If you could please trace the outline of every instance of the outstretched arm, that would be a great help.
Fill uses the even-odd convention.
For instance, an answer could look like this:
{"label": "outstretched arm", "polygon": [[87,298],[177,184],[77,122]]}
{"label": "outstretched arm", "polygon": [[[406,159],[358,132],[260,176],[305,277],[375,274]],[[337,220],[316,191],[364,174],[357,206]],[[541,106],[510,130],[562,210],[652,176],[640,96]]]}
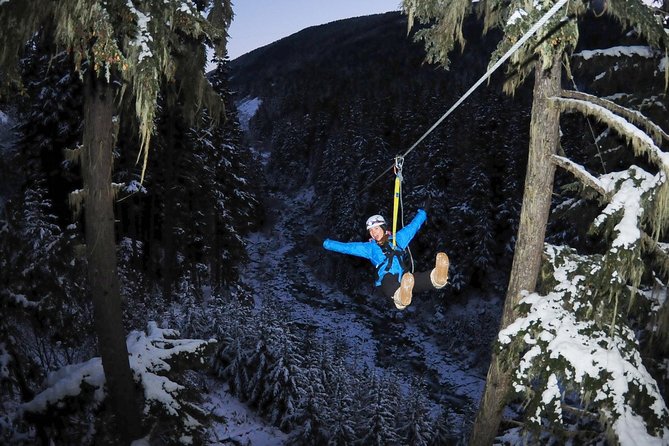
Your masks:
{"label": "outstretched arm", "polygon": [[335,240],[326,239],[323,243],[323,247],[328,250],[341,253],[346,254],[362,257],[368,259],[370,258],[370,248],[371,244],[368,242],[347,242],[349,243],[334,241]]}
{"label": "outstretched arm", "polygon": [[427,218],[427,214],[423,209],[419,209],[416,215],[410,223],[399,231],[397,232],[396,237],[397,244],[400,248],[404,249],[408,245]]}

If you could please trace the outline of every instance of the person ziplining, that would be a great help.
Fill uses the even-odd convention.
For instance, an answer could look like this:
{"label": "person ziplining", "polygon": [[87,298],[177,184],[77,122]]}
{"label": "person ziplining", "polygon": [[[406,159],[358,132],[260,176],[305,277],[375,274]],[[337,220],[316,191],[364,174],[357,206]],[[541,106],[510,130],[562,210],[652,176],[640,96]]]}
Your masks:
{"label": "person ziplining", "polygon": [[[345,243],[326,239],[323,243],[324,249],[366,258],[372,262],[377,269],[378,277],[375,284],[381,288],[386,296],[391,297],[398,309],[403,309],[411,303],[413,292],[442,288],[447,284],[449,261],[448,256],[442,252],[437,253],[435,268],[428,272],[416,273],[415,277],[411,272],[405,272],[400,262],[401,252],[397,253],[397,245],[403,251],[427,218],[426,212],[420,208],[413,221],[399,232],[395,232],[396,217],[393,221],[393,232],[387,232],[385,220],[381,215],[372,216],[367,222],[367,228],[371,237],[369,242],[353,242]],[[459,106],[508,59],[557,13],[569,0],[558,0],[537,22],[501,56],[458,101],[454,104],[401,156],[396,157],[395,167],[397,171],[397,163],[412,151]],[[374,179],[367,187],[379,180],[393,167],[391,166]],[[401,176],[401,171],[396,177],[395,197],[397,203],[398,187]],[[397,216],[397,206],[393,215]]]}
{"label": "person ziplining", "polygon": [[371,239],[367,242],[339,242],[327,238],[323,243],[323,247],[327,250],[366,258],[376,267],[377,275],[375,285],[380,288],[385,296],[391,298],[398,309],[402,310],[411,304],[413,293],[444,288],[448,280],[449,259],[445,252],[437,252],[435,266],[431,271],[419,272],[414,275],[408,271],[402,261],[404,252],[408,245],[427,218],[427,213],[420,208],[411,223],[400,230],[392,238],[392,233],[388,231],[385,219],[380,215],[374,215],[367,220],[366,227]]}
{"label": "person ziplining", "polygon": [[375,266],[377,277],[374,285],[380,288],[385,296],[391,298],[398,309],[402,310],[411,304],[413,293],[444,288],[448,281],[449,259],[445,252],[437,253],[435,267],[431,270],[414,274],[407,270],[406,259],[406,252],[409,244],[427,218],[427,212],[423,209],[419,209],[413,220],[406,226],[396,232],[398,211],[401,206],[401,187],[403,158],[398,156],[395,160],[395,183],[392,233],[388,229],[385,218],[377,214],[368,218],[366,222],[366,229],[370,236],[369,242],[342,242],[326,239],[323,243],[323,247],[327,250],[356,256],[368,259]]}

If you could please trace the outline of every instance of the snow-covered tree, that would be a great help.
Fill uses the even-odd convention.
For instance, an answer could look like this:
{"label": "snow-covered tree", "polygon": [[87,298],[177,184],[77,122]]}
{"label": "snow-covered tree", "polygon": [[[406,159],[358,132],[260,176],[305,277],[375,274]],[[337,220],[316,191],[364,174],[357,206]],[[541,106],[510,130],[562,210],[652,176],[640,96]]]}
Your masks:
{"label": "snow-covered tree", "polygon": [[[242,144],[236,109],[228,91],[226,62],[219,61],[217,68],[208,75],[216,92],[220,94],[225,104],[225,122],[216,123],[215,117],[206,109],[193,124],[186,119],[187,111],[184,107],[183,92],[176,84],[168,84],[162,89],[157,116],[157,134],[153,139],[155,156],[148,161],[148,185],[144,193],[127,196],[120,204],[121,226],[130,237],[142,240],[148,252],[146,264],[138,267],[159,277],[165,301],[172,302],[176,299],[176,286],[187,281],[192,284],[196,292],[206,287],[216,291],[231,284],[237,277],[239,264],[246,257],[243,235],[260,223],[261,215],[257,193],[262,182],[254,169],[254,160],[249,149]],[[122,158],[117,181],[127,183],[138,180],[133,164],[135,159],[127,155]],[[132,140],[133,136],[125,129],[122,140]]]}
{"label": "snow-covered tree", "polygon": [[[180,373],[191,367],[200,366],[216,340],[182,339],[176,330],[158,328],[156,323],[149,322],[145,331],[132,331],[128,337],[128,347],[131,367],[143,391],[146,419],[152,433],[146,437],[147,441],[159,442],[169,444],[192,444],[201,441],[206,414],[189,395],[185,386],[176,382]],[[20,407],[29,419],[35,419],[49,440],[71,444],[97,444],[95,438],[103,439],[105,434],[111,436],[106,441],[116,441],[117,435],[107,433],[104,425],[96,424],[94,420],[102,418],[100,412],[107,395],[105,377],[100,356],[83,362],[70,364],[52,372],[47,377],[45,389]],[[74,416],[85,421],[75,430],[63,431],[59,426],[61,416]]]}
{"label": "snow-covered tree", "polygon": [[537,428],[548,421],[556,425],[571,423],[569,410],[590,413],[591,418],[603,420],[608,435],[621,444],[668,442],[669,411],[655,380],[647,370],[643,360],[637,332],[665,330],[657,318],[663,304],[652,291],[657,285],[648,279],[667,282],[666,270],[656,267],[665,263],[667,257],[662,244],[656,243],[669,224],[667,212],[667,178],[669,166],[659,145],[669,140],[667,133],[638,113],[602,99],[593,98],[581,93],[571,93],[554,101],[564,110],[585,113],[603,122],[629,142],[635,153],[647,157],[652,164],[644,168],[634,165],[623,171],[592,175],[583,167],[564,157],[555,157],[556,163],[575,175],[587,190],[596,192],[605,206],[592,224],[592,231],[604,241],[604,253],[581,254],[570,248],[547,245],[543,292],[528,294],[522,301],[524,315],[500,333],[502,345],[512,342],[521,362],[514,378],[515,391],[526,394],[529,401],[529,422]]}
{"label": "snow-covered tree", "polygon": [[441,411],[433,425],[433,433],[429,443],[430,446],[440,446],[450,444],[457,444],[453,434],[454,430],[453,428],[454,421],[451,412],[446,407],[442,407]]}
{"label": "snow-covered tree", "polygon": [[[357,421],[359,422],[358,431],[361,435],[360,444],[379,446],[398,443],[401,437],[398,431],[396,423],[405,414],[399,414],[401,411],[397,405],[393,405],[389,397],[388,386],[389,382],[379,378],[374,372],[368,371],[369,377],[363,381],[364,385],[360,388],[365,392],[359,400],[361,404],[360,411],[363,415],[362,419]],[[404,440],[400,443],[404,444]]]}
{"label": "snow-covered tree", "polygon": [[276,351],[274,363],[270,366],[268,382],[261,398],[269,419],[273,424],[285,431],[292,430],[296,423],[303,394],[304,378],[301,366],[304,361],[302,357],[298,352],[299,347],[296,343],[295,337],[289,332],[278,333],[279,338],[275,338]]}
{"label": "snow-covered tree", "polygon": [[0,435],[8,444],[17,443],[23,434],[30,433],[32,420],[20,417],[19,403],[31,398],[40,385],[45,373],[68,363],[89,357],[94,351],[94,340],[88,337],[91,327],[91,308],[86,299],[84,281],[73,266],[82,265],[81,259],[71,259],[71,239],[77,230],[60,228],[42,181],[37,181],[20,195],[6,204],[7,221],[0,221],[0,283],[4,284],[0,293],[0,310],[3,315],[0,325],[0,343],[3,347],[2,362],[3,411],[7,426]]}
{"label": "snow-covered tree", "polygon": [[[353,394],[350,383],[342,379],[345,375],[344,373],[337,375],[334,381],[329,383],[328,388],[328,392],[330,400],[329,406],[331,411],[328,417],[328,421],[330,437],[327,445],[336,446],[342,446],[354,444],[357,437],[355,428],[356,420],[353,410]],[[343,369],[337,368],[341,371]]]}
{"label": "snow-covered tree", "polygon": [[403,417],[400,418],[400,427],[401,437],[405,439],[404,444],[416,446],[429,446],[431,439],[435,437],[432,428],[433,421],[430,416],[428,404],[426,397],[427,391],[425,383],[417,379],[412,382],[409,395],[407,399]]}
{"label": "snow-covered tree", "polygon": [[[540,267],[542,250],[550,208],[555,168],[552,157],[557,151],[559,140],[559,110],[548,98],[559,95],[561,88],[561,65],[564,55],[574,49],[578,40],[577,20],[569,19],[587,14],[587,4],[552,0],[530,4],[514,0],[471,2],[464,0],[455,0],[444,3],[430,0],[406,0],[402,3],[409,17],[409,27],[416,20],[430,24],[416,33],[416,37],[425,42],[428,60],[448,66],[448,55],[457,43],[463,48],[465,41],[462,30],[464,18],[476,10],[483,16],[485,29],[500,28],[504,34],[491,60],[491,67],[541,19],[543,23],[531,37],[510,56],[507,71],[510,75],[505,82],[505,91],[512,92],[534,71],[534,88],[528,160],[524,195],[512,269],[500,328],[506,327],[515,320],[522,290],[534,291]],[[493,355],[479,412],[469,441],[475,445],[491,443],[498,429],[505,398],[510,386],[511,369],[499,369],[503,362]],[[609,0],[609,13],[625,24],[632,24],[653,45],[667,44],[669,40],[660,18],[652,7],[641,2]]]}
{"label": "snow-covered tree", "polygon": [[[194,104],[204,101],[210,110],[219,110],[220,100],[204,77],[205,41],[218,47],[225,38],[225,29],[231,19],[230,2],[218,0],[196,4],[176,0],[165,2],[102,2],[94,0],[71,2],[22,2],[12,1],[0,3],[0,25],[4,31],[0,36],[3,50],[0,54],[2,64],[10,73],[16,71],[17,59],[27,41],[40,29],[49,30],[49,38],[71,51],[84,81],[84,110],[82,150],[80,156],[86,202],[85,211],[89,288],[93,298],[95,318],[100,350],[107,378],[110,406],[115,414],[119,435],[127,441],[140,435],[141,420],[134,396],[134,384],[128,360],[122,323],[115,248],[113,204],[114,193],[111,180],[114,131],[114,99],[117,80],[123,79],[134,95],[135,113],[139,125],[140,149],[146,163],[151,134],[153,130],[157,95],[162,81],[172,79],[176,70],[189,71],[187,86]],[[199,43],[199,52],[188,52],[189,58],[176,56],[185,55],[183,47],[194,41]],[[200,12],[211,8],[209,21]],[[219,55],[223,56],[224,48],[220,46]],[[200,63],[192,61],[193,55]]]}
{"label": "snow-covered tree", "polygon": [[[325,375],[321,367],[322,362],[319,358],[327,353],[322,343],[317,343],[314,349],[306,349],[305,354],[303,390],[303,398],[300,408],[299,416],[302,424],[298,428],[295,438],[296,444],[307,445],[327,443],[329,436],[327,420],[329,416],[328,396],[326,392]],[[308,339],[304,344],[308,346],[311,344]]]}

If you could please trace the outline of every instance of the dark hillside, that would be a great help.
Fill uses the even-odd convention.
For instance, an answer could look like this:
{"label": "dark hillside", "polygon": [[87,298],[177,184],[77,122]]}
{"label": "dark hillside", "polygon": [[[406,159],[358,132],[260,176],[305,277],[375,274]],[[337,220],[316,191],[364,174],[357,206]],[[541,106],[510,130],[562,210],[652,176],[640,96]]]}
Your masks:
{"label": "dark hillside", "polygon": [[[250,123],[249,142],[257,148],[271,150],[268,165],[268,183],[286,191],[312,186],[320,200],[309,232],[316,235],[310,250],[322,258],[318,265],[328,277],[349,278],[350,266],[360,267],[354,260],[330,265],[332,257],[323,255],[316,240],[329,236],[348,241],[365,236],[361,223],[372,213],[390,214],[392,173],[369,187],[372,180],[392,164],[395,155],[406,151],[484,72],[498,36],[493,31],[481,38],[481,24],[471,19],[465,26],[466,49],[453,54],[449,72],[424,62],[424,49],[407,35],[407,18],[398,12],[343,20],[307,29],[231,61],[232,86],[238,101],[259,97],[263,102]],[[409,219],[429,195],[433,197],[429,223],[414,244],[414,255],[423,262],[430,262],[435,249],[445,249],[452,255],[452,292],[472,286],[500,293],[505,287],[505,274],[510,263],[525,169],[532,82],[531,78],[511,98],[501,92],[502,69],[464,103],[405,159],[405,214]],[[632,89],[626,103],[635,107],[662,87],[651,62],[632,57],[615,59],[600,57],[585,61],[577,56],[572,63],[579,89],[604,96]],[[585,48],[606,48],[617,45],[644,45],[607,18],[592,18],[583,22],[578,52]],[[586,161],[595,159],[593,137],[587,121],[573,116],[564,116],[565,142]],[[560,237],[585,237],[585,232],[555,228]],[[573,88],[572,81],[564,78],[564,88]],[[658,111],[643,110],[655,118]]]}
{"label": "dark hillside", "polygon": [[[258,97],[264,102],[251,122],[250,138],[253,145],[271,149],[269,182],[283,188],[314,187],[323,206],[314,214],[319,218],[314,230],[319,238],[329,235],[346,240],[365,236],[359,229],[367,214],[378,212],[390,214],[392,174],[365,190],[366,186],[391,164],[394,156],[404,151],[484,73],[489,55],[495,45],[494,32],[482,40],[479,24],[473,21],[466,26],[467,51],[455,56],[450,72],[424,62],[423,47],[407,36],[407,18],[397,12],[339,21],[307,29],[231,61],[232,85],[238,99]],[[454,290],[473,284],[481,287],[495,268],[506,268],[509,259],[506,255],[514,228],[517,202],[520,195],[529,121],[529,96],[526,89],[512,98],[502,94],[496,79],[490,87],[480,89],[407,158],[405,166],[405,214],[409,219],[429,195],[433,195],[430,223],[414,249],[416,258],[429,262],[437,247],[454,253]],[[327,265],[326,270],[348,269],[352,262],[339,262],[339,266]]]}

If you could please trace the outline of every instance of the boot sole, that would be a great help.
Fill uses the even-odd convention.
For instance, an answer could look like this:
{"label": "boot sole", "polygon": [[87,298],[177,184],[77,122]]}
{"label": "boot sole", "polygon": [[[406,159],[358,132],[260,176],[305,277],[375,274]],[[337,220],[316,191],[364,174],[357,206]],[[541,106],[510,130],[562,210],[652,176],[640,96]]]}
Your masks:
{"label": "boot sole", "polygon": [[450,261],[446,253],[440,252],[436,255],[435,274],[435,282],[445,285],[448,281],[448,277]]}
{"label": "boot sole", "polygon": [[415,280],[413,274],[409,273],[405,273],[402,277],[400,285],[400,301],[401,305],[406,306],[410,305],[412,301],[412,291],[414,286]]}

